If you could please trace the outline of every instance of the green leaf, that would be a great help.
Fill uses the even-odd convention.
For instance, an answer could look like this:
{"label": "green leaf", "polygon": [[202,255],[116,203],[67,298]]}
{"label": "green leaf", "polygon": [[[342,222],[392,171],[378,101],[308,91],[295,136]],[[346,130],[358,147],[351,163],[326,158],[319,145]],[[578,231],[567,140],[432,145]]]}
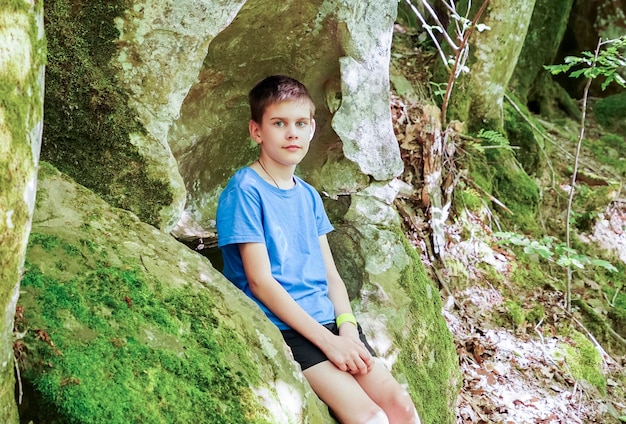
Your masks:
{"label": "green leaf", "polygon": [[570,258],[571,264],[575,266],[580,269],[584,269],[584,264],[581,262],[576,258]]}
{"label": "green leaf", "polygon": [[566,72],[572,67],[568,65],[544,65],[544,68],[550,72],[551,74],[555,75]]}
{"label": "green leaf", "polygon": [[[564,59],[564,63],[568,64],[575,63],[579,63],[582,59],[578,57],[572,56],[566,56]],[[557,64],[556,66],[558,66]]]}
{"label": "green leaf", "polygon": [[517,233],[507,232],[494,232],[494,236],[499,239],[499,243],[504,244],[512,244],[520,246],[527,246],[530,242],[526,237],[522,235]]}
{"label": "green leaf", "polygon": [[591,260],[590,259],[588,256],[581,254],[577,254],[570,257],[573,261],[577,261],[580,265],[589,264]]}
{"label": "green leaf", "polygon": [[592,265],[601,267],[611,272],[618,272],[618,269],[609,262],[604,260],[598,259],[592,259],[590,262]]}
{"label": "green leaf", "polygon": [[529,245],[524,247],[524,252],[528,254],[536,254],[540,256],[545,259],[549,258],[554,254],[547,246],[543,245],[537,241],[532,241]]}
{"label": "green leaf", "polygon": [[612,76],[608,76],[604,82],[603,82],[601,86],[601,90],[604,91],[609,84],[614,80],[614,77]]}
{"label": "green leaf", "polygon": [[555,251],[559,254],[562,255],[567,254],[572,255],[576,255],[577,253],[578,252],[574,249],[570,248],[565,245],[559,245],[555,247]]}
{"label": "green leaf", "polygon": [[571,262],[569,258],[565,256],[561,256],[557,261],[557,264],[561,266],[566,267],[571,265]]}

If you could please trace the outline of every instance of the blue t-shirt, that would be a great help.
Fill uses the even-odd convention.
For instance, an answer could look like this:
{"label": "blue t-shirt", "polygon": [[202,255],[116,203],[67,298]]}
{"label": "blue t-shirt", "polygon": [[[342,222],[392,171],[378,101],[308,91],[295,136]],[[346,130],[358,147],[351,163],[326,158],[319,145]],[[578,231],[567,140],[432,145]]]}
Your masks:
{"label": "blue t-shirt", "polygon": [[225,276],[260,306],[270,320],[282,330],[290,328],[251,294],[239,251],[239,244],[255,242],[265,243],[269,256],[272,275],[301,307],[320,323],[325,324],[334,321],[334,307],[328,296],[328,285],[325,266],[318,237],[334,230],[325,212],[319,192],[300,178],[294,176],[295,186],[286,190],[275,187],[264,180],[252,169],[247,167],[238,171],[231,179],[219,198],[217,216],[218,246],[222,249]]}

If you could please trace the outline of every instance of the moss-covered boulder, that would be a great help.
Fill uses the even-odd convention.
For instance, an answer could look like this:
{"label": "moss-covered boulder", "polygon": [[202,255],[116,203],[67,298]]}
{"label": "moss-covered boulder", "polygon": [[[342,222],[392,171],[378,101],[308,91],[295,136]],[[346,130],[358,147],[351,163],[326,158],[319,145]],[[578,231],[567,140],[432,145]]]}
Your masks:
{"label": "moss-covered boulder", "polygon": [[142,3],[122,0],[108,1],[81,1],[53,0],[44,2],[46,32],[48,43],[48,65],[46,71],[45,126],[42,156],[81,184],[95,191],[113,205],[132,211],[144,221],[167,231],[178,221],[184,206],[186,192],[183,181],[166,139],[168,127],[178,114],[183,99],[196,77],[206,51],[207,40],[228,22],[230,15],[221,13],[222,6],[215,5],[198,8],[195,2],[156,2],[147,6]]}
{"label": "moss-covered boulder", "polygon": [[20,413],[23,422],[106,423],[144,422],[149,423],[197,422],[208,423],[309,423],[332,422],[325,407],[310,390],[292,360],[287,356],[280,334],[256,306],[216,271],[206,259],[155,228],[139,221],[135,215],[109,206],[92,192],[78,185],[48,164],[40,169],[40,187],[16,319],[19,340],[15,343],[24,395]]}
{"label": "moss-covered boulder", "polygon": [[19,284],[23,269],[25,252],[34,208],[37,183],[37,170],[42,132],[45,44],[43,25],[43,8],[41,2],[12,1],[0,3],[0,423],[13,424],[18,422],[17,408],[13,392],[15,384],[13,350],[13,322],[19,291]]}
{"label": "moss-covered boulder", "polygon": [[439,292],[427,275],[420,258],[401,232],[400,219],[389,203],[395,197],[393,185],[371,185],[364,193],[352,196],[346,208],[329,202],[337,229],[329,235],[333,250],[339,254],[337,264],[345,280],[359,318],[372,345],[399,381],[407,384],[423,423],[455,423],[456,400],[461,383],[456,349],[450,332],[442,315],[442,304]]}

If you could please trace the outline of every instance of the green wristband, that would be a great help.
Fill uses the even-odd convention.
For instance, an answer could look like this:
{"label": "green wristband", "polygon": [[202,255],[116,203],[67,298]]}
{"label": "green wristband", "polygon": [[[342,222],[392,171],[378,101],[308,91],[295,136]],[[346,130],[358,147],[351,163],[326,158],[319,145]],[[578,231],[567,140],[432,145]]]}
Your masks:
{"label": "green wristband", "polygon": [[340,328],[343,323],[348,322],[349,322],[355,325],[355,327],[357,326],[357,322],[355,316],[351,313],[342,313],[336,317],[336,322],[337,328]]}

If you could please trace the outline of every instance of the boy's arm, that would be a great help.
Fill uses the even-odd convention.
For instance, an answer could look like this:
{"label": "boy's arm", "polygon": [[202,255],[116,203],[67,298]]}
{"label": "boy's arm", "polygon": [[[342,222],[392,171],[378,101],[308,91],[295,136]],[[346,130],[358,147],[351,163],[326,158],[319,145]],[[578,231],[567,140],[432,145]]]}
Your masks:
{"label": "boy's arm", "polygon": [[360,341],[349,338],[336,336],[327,330],[298,305],[284,288],[272,277],[269,257],[264,243],[245,243],[239,245],[240,252],[244,268],[252,294],[279,318],[290,327],[319,347],[339,369],[353,373],[367,374],[372,362],[371,356]]}
{"label": "boy's arm", "polygon": [[[329,296],[335,308],[335,317],[343,313],[353,313],[350,303],[349,298],[345,284],[341,278],[336,267],[328,242],[326,235],[319,236],[319,240],[325,264],[329,289]],[[357,327],[350,322],[344,322],[339,329],[340,335],[354,338],[358,340],[359,338]]]}

